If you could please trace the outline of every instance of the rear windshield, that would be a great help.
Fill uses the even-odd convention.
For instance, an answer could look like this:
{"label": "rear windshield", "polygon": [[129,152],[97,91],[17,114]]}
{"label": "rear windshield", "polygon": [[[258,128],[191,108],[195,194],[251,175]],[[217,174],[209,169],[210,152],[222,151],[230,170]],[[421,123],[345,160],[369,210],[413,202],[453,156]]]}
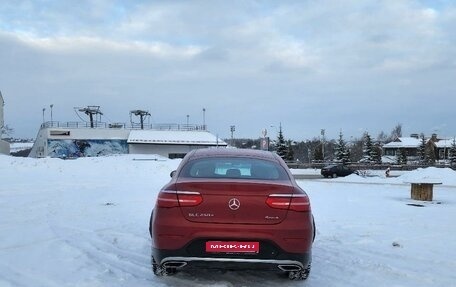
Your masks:
{"label": "rear windshield", "polygon": [[227,158],[215,157],[213,158],[205,158],[189,161],[183,168],[179,176],[181,177],[200,178],[235,178],[250,179],[273,180],[288,180],[288,175],[281,165],[273,162],[259,159],[247,158]]}

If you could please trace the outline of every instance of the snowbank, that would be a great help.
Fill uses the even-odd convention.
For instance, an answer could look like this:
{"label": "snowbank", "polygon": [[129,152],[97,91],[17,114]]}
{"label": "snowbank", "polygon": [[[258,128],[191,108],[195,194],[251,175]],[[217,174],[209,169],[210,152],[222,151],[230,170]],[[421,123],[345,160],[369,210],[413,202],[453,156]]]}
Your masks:
{"label": "snowbank", "polygon": [[[359,175],[354,174],[344,177],[333,179],[325,179],[321,178],[322,181],[340,182],[349,183],[359,183],[392,184],[408,184],[411,182],[438,182],[445,186],[449,186],[456,187],[456,171],[449,168],[441,168],[429,167],[427,168],[421,168],[411,171],[391,171],[390,173],[391,177],[385,177],[385,170],[365,170]],[[304,175],[315,176],[320,175],[320,169],[291,169],[292,174],[297,175]]]}
{"label": "snowbank", "polygon": [[[456,192],[447,185],[456,185],[454,171],[429,168],[408,173],[396,178],[386,178],[379,176],[361,177],[354,175],[344,178],[297,181],[309,194],[318,230],[313,250],[313,268],[308,282],[291,282],[274,272],[189,270],[167,278],[156,278],[150,270],[150,238],[148,232],[149,216],[159,190],[169,179],[169,174],[181,162],[151,155],[126,155],[92,158],[80,158],[75,160],[20,158],[0,156],[0,286],[198,286],[308,286],[348,286],[352,287],[377,286],[412,286],[417,287],[440,286],[453,286],[456,281],[454,257],[456,259],[456,220]],[[422,207],[409,206],[410,187],[402,182],[426,177],[439,178],[445,183],[435,188],[435,202],[424,203]],[[359,181],[366,184],[352,184]]]}
{"label": "snowbank", "polygon": [[456,172],[449,168],[441,168],[429,167],[427,168],[420,168],[403,175],[399,178],[404,182],[421,182],[419,181],[428,182],[440,182],[444,185],[451,186],[456,186]]}

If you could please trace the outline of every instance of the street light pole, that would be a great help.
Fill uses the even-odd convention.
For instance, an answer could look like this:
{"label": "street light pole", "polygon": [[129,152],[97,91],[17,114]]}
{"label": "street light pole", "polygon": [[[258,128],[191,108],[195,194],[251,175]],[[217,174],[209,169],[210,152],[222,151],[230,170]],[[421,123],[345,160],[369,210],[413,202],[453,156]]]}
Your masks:
{"label": "street light pole", "polygon": [[202,111],[203,111],[203,130],[206,130],[205,118],[205,114],[206,110],[204,107]]}
{"label": "street light pole", "polygon": [[230,126],[231,136],[231,146],[234,146],[234,135],[233,135],[235,130],[235,126],[233,125]]}
{"label": "street light pole", "polygon": [[53,119],[53,104],[51,104],[50,107],[51,123],[52,125]]}
{"label": "street light pole", "polygon": [[322,152],[323,162],[324,164],[325,158],[325,154],[324,150],[325,142],[325,129],[321,129],[322,141]]}

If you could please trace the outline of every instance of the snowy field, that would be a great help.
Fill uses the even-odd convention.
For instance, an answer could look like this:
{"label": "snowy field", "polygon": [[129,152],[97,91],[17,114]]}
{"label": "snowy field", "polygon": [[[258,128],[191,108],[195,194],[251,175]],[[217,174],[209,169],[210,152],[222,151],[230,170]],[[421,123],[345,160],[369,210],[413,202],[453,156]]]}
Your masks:
{"label": "snowy field", "polygon": [[[249,271],[203,271],[181,272],[172,277],[156,278],[150,270],[150,240],[148,232],[149,215],[160,187],[168,181],[170,171],[176,168],[180,161],[148,156],[127,155],[101,158],[82,158],[75,160],[16,158],[0,155],[0,286],[218,286],[312,286],[316,287],[347,286],[443,286],[456,286],[456,171],[431,168],[406,173],[394,178],[384,178],[382,173],[364,177],[353,175],[345,178],[308,180],[298,181],[310,196],[318,230],[313,252],[313,267],[309,280],[300,282],[289,281],[276,273]],[[410,200],[410,186],[404,183],[417,180],[439,181],[444,184],[434,187],[434,201],[419,207],[407,205],[417,202]],[[314,174],[314,170],[298,172]]]}
{"label": "snowy field", "polygon": [[32,148],[34,143],[32,142],[27,142],[23,143],[11,143],[10,146],[10,152],[13,153]]}

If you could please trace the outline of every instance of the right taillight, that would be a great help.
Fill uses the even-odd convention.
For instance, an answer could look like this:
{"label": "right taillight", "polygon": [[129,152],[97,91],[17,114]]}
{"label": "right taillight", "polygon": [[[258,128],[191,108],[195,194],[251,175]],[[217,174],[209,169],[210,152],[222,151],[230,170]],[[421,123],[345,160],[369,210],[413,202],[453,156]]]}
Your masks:
{"label": "right taillight", "polygon": [[266,203],[271,208],[291,210],[301,212],[310,211],[310,202],[308,196],[305,194],[272,194],[267,198]]}
{"label": "right taillight", "polygon": [[199,192],[179,191],[173,191],[163,190],[158,194],[157,203],[158,207],[168,208],[177,207],[182,206],[180,207],[184,207],[197,206],[204,200]]}

